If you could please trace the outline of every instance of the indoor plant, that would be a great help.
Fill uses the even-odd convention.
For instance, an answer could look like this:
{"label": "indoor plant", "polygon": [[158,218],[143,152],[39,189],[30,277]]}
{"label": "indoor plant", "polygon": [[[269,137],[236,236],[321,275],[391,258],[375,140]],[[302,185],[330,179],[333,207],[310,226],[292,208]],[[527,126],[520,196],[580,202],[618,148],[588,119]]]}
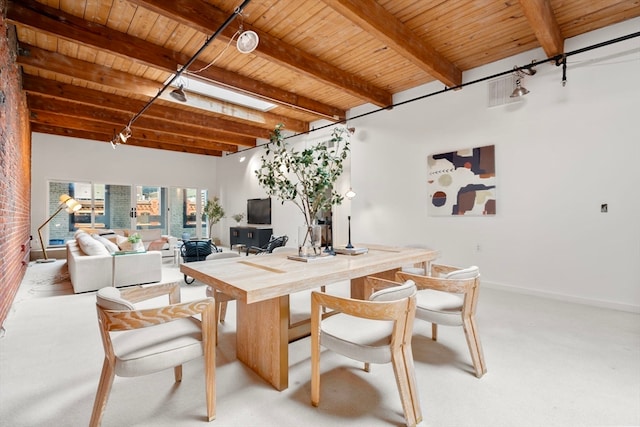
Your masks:
{"label": "indoor plant", "polygon": [[220,199],[216,196],[211,199],[207,200],[203,213],[207,216],[209,234],[209,238],[213,241],[213,225],[217,224],[220,220],[225,214],[224,210],[220,204]]}
{"label": "indoor plant", "polygon": [[233,215],[232,216],[232,217],[236,222],[238,225],[244,218],[244,213],[238,213]]}
{"label": "indoor plant", "polygon": [[[344,198],[335,190],[334,185],[343,171],[343,163],[349,152],[349,137],[352,132],[343,127],[335,127],[329,141],[319,143],[301,150],[289,147],[282,133],[283,125],[279,124],[271,134],[270,143],[266,145],[265,152],[261,157],[261,164],[256,173],[259,183],[266,191],[268,195],[273,196],[283,202],[291,200],[304,216],[304,230],[302,236],[299,235],[299,254],[309,256],[317,255],[319,247],[319,228],[314,228],[320,210],[329,210],[332,205],[340,204]],[[303,249],[311,244],[312,249],[310,253]]]}
{"label": "indoor plant", "polygon": [[145,248],[144,247],[140,234],[136,232],[132,234],[127,237],[128,242],[131,243],[131,250],[136,251],[138,251]]}

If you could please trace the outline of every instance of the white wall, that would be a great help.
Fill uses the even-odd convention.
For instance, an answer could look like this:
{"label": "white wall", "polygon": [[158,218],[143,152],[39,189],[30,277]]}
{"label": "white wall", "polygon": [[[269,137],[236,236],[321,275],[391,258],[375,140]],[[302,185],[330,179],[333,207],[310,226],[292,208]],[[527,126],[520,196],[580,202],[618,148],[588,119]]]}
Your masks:
{"label": "white wall", "polygon": [[[531,92],[518,104],[488,109],[485,82],[350,121],[357,130],[352,152],[352,182],[358,196],[353,202],[353,233],[357,241],[402,244],[422,242],[441,250],[441,261],[458,265],[477,264],[481,268],[484,284],[640,312],[640,195],[637,162],[640,157],[640,89],[636,83],[640,74],[640,39],[636,39],[570,57],[566,87],[561,86],[561,68],[554,65],[539,66],[537,75],[525,79],[524,84]],[[427,212],[427,155],[489,144],[496,145],[497,191],[497,215],[493,217],[430,217]],[[637,31],[640,26],[640,20],[636,20],[567,41],[565,48],[567,52]],[[464,81],[471,81],[546,57],[540,49],[514,58],[464,73]],[[400,95],[395,100],[410,99],[443,89],[440,84],[432,84]],[[601,203],[608,203],[609,213],[600,213]],[[350,112],[354,118],[371,106]]]}
{"label": "white wall", "polygon": [[109,143],[37,133],[32,133],[32,157],[31,232],[34,239],[31,247],[39,248],[37,229],[48,217],[48,184],[49,180],[66,181],[89,181],[99,183],[126,185],[143,185],[172,187],[209,189],[211,195],[215,195],[218,188],[216,168],[217,158],[206,156],[120,145],[114,150]]}
{"label": "white wall", "polygon": [[[357,130],[352,140],[351,173],[340,185],[349,188],[349,178],[358,197],[335,210],[336,243],[346,243],[346,215],[352,214],[353,242],[399,244],[426,243],[441,251],[441,261],[457,265],[477,264],[482,269],[483,285],[631,311],[640,311],[640,192],[636,164],[640,156],[640,88],[635,83],[640,72],[640,38],[569,57],[566,88],[561,85],[562,68],[551,64],[540,65],[535,76],[525,78],[524,84],[531,92],[520,103],[487,109],[487,83],[480,83],[349,121]],[[492,217],[429,217],[427,210],[427,155],[489,144],[496,145],[497,189],[497,215]],[[243,211],[247,198],[265,196],[253,174],[263,149],[255,149],[220,159],[219,178],[225,205],[233,211]],[[639,19],[566,41],[566,52],[635,32],[640,25]],[[483,78],[546,57],[540,49],[464,73],[464,82]],[[302,216],[290,205],[281,206],[274,201],[274,233],[294,235]],[[395,103],[442,90],[442,84],[435,83],[394,96]],[[375,108],[366,105],[349,112],[353,118]],[[600,204],[608,203],[609,213],[600,213]],[[239,164],[241,154],[248,159]]]}

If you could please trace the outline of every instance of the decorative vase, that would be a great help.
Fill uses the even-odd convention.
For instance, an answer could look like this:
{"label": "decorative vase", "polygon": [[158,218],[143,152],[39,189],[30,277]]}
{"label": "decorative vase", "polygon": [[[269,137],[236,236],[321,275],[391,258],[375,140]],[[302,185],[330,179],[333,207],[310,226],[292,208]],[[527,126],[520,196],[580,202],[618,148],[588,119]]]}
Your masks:
{"label": "decorative vase", "polygon": [[143,251],[144,249],[144,243],[141,241],[137,241],[139,242],[132,243],[132,250],[135,251]]}
{"label": "decorative vase", "polygon": [[310,257],[319,256],[321,253],[321,227],[318,225],[306,225],[298,227],[298,255],[302,257]]}

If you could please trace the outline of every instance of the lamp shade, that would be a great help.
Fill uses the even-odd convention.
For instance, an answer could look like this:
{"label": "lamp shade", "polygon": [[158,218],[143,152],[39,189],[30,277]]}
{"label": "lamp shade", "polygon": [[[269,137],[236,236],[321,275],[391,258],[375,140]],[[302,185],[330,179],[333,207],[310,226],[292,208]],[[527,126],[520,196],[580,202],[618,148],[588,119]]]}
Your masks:
{"label": "lamp shade", "polygon": [[170,92],[170,96],[175,99],[181,102],[186,102],[187,98],[185,93],[183,89],[183,85],[180,85],[180,87]]}
{"label": "lamp shade", "polygon": [[521,81],[519,78],[516,82],[516,87],[510,96],[512,98],[520,97],[525,95],[529,93],[530,92],[526,88],[521,85]]}
{"label": "lamp shade", "polygon": [[78,211],[82,208],[82,204],[74,199],[70,199],[70,200],[66,202],[67,208],[68,209],[66,209],[68,213],[74,213]]}
{"label": "lamp shade", "polygon": [[249,53],[256,49],[259,42],[259,38],[257,34],[253,31],[245,31],[238,36],[237,45],[237,50],[241,53],[245,53],[243,54]]}

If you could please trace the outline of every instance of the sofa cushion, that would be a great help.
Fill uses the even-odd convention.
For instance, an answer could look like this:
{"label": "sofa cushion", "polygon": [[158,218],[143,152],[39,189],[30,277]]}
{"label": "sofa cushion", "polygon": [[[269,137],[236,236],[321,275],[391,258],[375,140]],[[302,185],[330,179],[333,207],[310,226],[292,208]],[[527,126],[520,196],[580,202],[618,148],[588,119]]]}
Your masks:
{"label": "sofa cushion", "polygon": [[119,250],[120,250],[117,244],[116,244],[104,237],[93,233],[92,237],[99,242],[104,245],[107,250],[111,253],[113,253]]}
{"label": "sofa cushion", "polygon": [[86,233],[78,233],[76,237],[76,241],[78,242],[78,245],[84,254],[89,255],[109,255],[109,252],[106,247],[88,234]]}

